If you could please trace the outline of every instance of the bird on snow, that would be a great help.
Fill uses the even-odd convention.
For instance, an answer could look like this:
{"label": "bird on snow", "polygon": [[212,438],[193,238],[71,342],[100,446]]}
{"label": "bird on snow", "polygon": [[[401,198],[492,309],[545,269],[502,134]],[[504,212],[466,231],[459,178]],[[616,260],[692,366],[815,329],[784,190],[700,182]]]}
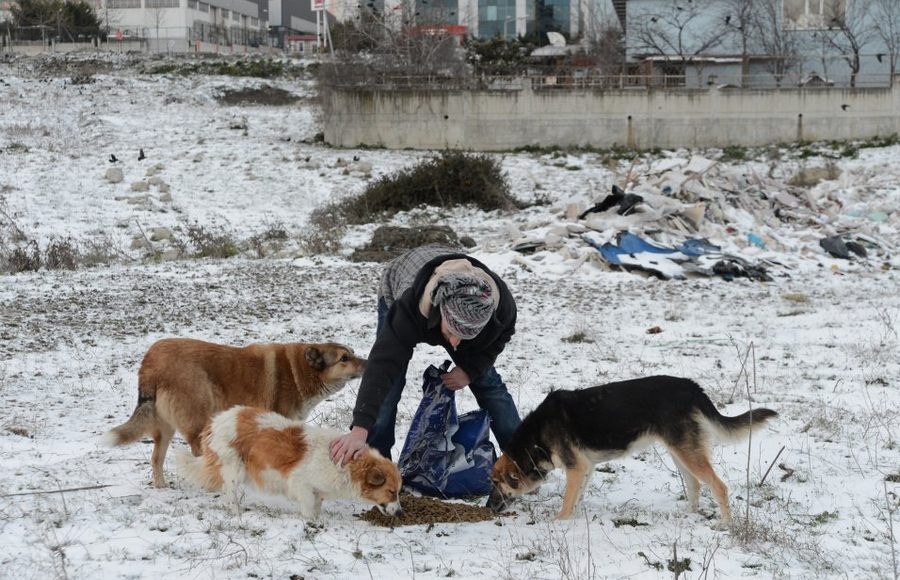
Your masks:
{"label": "bird on snow", "polygon": [[115,163],[119,161],[118,160],[117,158],[114,154],[110,154],[109,162],[111,163]]}
{"label": "bird on snow", "polygon": [[142,148],[140,148],[139,151],[138,160],[140,161],[145,159],[146,157]]}
{"label": "bird on snow", "polygon": [[848,110],[849,106],[848,104],[842,104],[841,107],[844,111]]}

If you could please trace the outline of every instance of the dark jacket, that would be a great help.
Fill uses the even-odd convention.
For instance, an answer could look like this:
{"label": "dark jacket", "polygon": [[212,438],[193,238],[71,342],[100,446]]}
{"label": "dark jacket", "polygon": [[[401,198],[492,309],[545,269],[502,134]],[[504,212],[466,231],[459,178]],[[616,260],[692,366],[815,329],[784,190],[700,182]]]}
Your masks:
{"label": "dark jacket", "polygon": [[[415,346],[421,343],[444,347],[455,364],[463,369],[473,382],[489,370],[514,333],[517,314],[515,302],[504,281],[481,262],[463,254],[447,254],[434,259],[421,268],[412,286],[399,297],[390,308],[383,325],[369,354],[367,364],[361,381],[353,414],[353,425],[371,429],[388,391],[398,378],[405,377]],[[419,304],[423,291],[436,267],[447,260],[464,258],[486,272],[494,279],[500,292],[500,301],[489,322],[475,338],[462,341],[455,351],[444,338],[440,328],[441,318],[439,308],[433,306],[427,319],[420,313]]]}

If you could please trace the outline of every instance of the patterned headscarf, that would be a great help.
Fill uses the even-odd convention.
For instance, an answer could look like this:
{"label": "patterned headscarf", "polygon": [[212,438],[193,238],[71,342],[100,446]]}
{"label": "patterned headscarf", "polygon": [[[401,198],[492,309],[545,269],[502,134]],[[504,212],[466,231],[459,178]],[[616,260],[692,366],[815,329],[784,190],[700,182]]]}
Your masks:
{"label": "patterned headscarf", "polygon": [[439,279],[432,297],[432,303],[440,307],[441,316],[452,333],[461,339],[466,340],[476,337],[487,324],[490,319],[495,307],[492,297],[492,289],[485,281],[469,275],[457,273],[448,273]]}

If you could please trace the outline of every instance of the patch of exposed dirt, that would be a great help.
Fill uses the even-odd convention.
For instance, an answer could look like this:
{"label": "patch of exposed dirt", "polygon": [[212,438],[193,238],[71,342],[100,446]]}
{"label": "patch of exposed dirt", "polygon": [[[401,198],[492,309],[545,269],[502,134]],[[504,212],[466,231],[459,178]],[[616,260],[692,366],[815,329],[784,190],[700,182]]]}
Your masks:
{"label": "patch of exposed dirt", "polygon": [[457,247],[461,245],[456,233],[449,226],[441,225],[430,225],[410,228],[395,226],[382,226],[376,229],[370,242],[367,246],[357,249],[350,257],[351,261],[358,262],[387,262],[409,250],[424,245],[439,244],[451,247]]}
{"label": "patch of exposed dirt", "polygon": [[232,90],[227,90],[220,94],[217,99],[221,104],[230,106],[243,105],[282,106],[290,105],[296,103],[300,98],[284,89],[267,85],[255,88],[247,88]]}
{"label": "patch of exposed dirt", "polygon": [[401,494],[402,513],[400,517],[392,517],[381,513],[377,508],[373,508],[366,512],[356,515],[361,519],[381,527],[392,527],[451,522],[455,523],[489,521],[498,517],[513,514],[509,512],[497,514],[489,508],[482,506],[475,506],[464,503],[444,501],[435,498],[405,494]]}
{"label": "patch of exposed dirt", "polygon": [[68,57],[64,55],[41,55],[30,58],[36,72],[43,77],[61,77],[70,76],[76,78],[89,78],[96,74],[108,74],[113,68],[113,63],[103,58],[89,58],[78,56]]}

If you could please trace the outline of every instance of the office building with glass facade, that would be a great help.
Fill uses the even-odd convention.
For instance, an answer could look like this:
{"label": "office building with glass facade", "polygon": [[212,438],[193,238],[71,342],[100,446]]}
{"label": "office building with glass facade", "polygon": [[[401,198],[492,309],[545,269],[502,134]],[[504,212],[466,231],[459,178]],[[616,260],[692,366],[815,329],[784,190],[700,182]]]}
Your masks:
{"label": "office building with glass facade", "polygon": [[[464,25],[469,35],[481,38],[497,36],[508,38],[538,34],[546,41],[545,32],[559,32],[570,38],[579,34],[583,10],[580,5],[587,0],[413,0],[412,19],[419,25]],[[395,0],[368,0],[362,5],[375,7],[378,12],[402,11],[402,2]]]}

